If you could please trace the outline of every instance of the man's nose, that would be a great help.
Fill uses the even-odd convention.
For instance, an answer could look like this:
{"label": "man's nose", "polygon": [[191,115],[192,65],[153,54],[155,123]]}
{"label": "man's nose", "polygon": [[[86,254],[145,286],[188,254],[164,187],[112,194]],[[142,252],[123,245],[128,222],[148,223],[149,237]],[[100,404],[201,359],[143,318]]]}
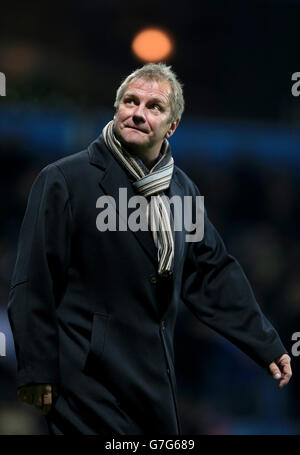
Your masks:
{"label": "man's nose", "polygon": [[133,120],[136,122],[145,122],[146,120],[144,108],[145,109],[141,104],[135,107],[137,108],[134,111],[133,116]]}

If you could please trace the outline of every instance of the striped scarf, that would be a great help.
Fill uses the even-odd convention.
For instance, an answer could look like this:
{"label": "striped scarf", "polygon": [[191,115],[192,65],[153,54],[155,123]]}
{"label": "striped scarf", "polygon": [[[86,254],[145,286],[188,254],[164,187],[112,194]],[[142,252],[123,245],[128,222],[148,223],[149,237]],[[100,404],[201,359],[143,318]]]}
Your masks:
{"label": "striped scarf", "polygon": [[114,122],[110,121],[104,128],[102,133],[106,144],[108,148],[122,166],[134,179],[133,186],[139,194],[145,197],[151,196],[151,202],[149,201],[147,207],[147,214],[154,241],[158,251],[158,274],[165,276],[171,275],[173,269],[174,255],[174,237],[172,229],[172,216],[168,199],[164,195],[163,191],[169,188],[173,172],[174,164],[169,143],[165,138],[162,148],[162,155],[158,162],[152,167],[150,171],[131,154],[127,152],[117,139],[113,131]]}

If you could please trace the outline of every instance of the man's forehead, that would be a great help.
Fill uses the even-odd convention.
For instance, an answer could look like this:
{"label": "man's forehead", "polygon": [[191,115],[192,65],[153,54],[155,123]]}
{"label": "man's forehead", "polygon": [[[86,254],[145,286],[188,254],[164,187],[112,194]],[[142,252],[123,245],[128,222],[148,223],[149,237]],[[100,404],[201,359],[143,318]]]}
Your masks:
{"label": "man's forehead", "polygon": [[172,91],[171,87],[168,81],[164,80],[157,80],[139,79],[135,79],[129,83],[125,89],[124,96],[128,93],[144,94],[152,97],[159,98],[166,102],[169,101],[170,96]]}

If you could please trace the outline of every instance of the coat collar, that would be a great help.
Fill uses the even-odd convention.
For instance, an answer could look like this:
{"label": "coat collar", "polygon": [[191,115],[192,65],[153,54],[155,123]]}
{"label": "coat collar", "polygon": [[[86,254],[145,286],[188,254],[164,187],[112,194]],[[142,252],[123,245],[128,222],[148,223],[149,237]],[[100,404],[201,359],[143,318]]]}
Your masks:
{"label": "coat collar", "polygon": [[[119,188],[127,188],[127,202],[130,197],[138,195],[134,190],[128,177],[125,171],[113,156],[106,146],[103,136],[101,134],[88,148],[88,152],[90,164],[98,167],[105,172],[99,173],[99,184],[105,194],[112,196],[116,202],[116,209],[118,214],[122,215],[122,211],[119,206]],[[157,266],[157,249],[154,243],[151,231],[143,231],[139,230],[135,232],[131,231],[146,252]],[[182,231],[175,231],[174,273],[176,272],[184,246],[184,230]],[[175,165],[169,191],[169,197],[176,195],[183,198],[184,194],[183,189],[178,180],[177,170]],[[136,209],[128,208],[127,210],[128,216]]]}

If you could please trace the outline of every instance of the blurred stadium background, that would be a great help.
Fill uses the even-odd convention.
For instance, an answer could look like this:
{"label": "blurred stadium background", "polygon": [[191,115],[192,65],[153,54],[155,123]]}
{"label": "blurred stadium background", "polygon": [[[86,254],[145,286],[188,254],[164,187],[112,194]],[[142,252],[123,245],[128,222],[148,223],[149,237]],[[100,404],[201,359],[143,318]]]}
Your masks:
{"label": "blurred stadium background", "polygon": [[1,4],[0,25],[0,71],[6,74],[6,97],[0,97],[0,329],[6,336],[6,356],[0,358],[0,434],[48,434],[43,417],[33,408],[17,403],[15,379],[16,366],[13,341],[6,313],[9,284],[16,255],[17,240],[29,190],[34,178],[43,166],[62,156],[79,151],[99,135],[104,125],[112,117],[115,92],[121,80],[142,63],[131,51],[133,39],[139,31],[150,26],[163,28],[173,38],[174,52],[165,61],[172,66],[184,85],[186,108],[181,124],[171,141],[175,161],[196,182],[205,198],[205,204],[211,219],[222,236],[230,252],[238,258],[251,282],[259,304],[280,334],[292,359],[294,375],[288,387],[280,391],[275,382],[251,360],[223,338],[201,324],[183,307],[179,315],[175,342],[179,397],[183,431],[188,434],[299,434],[300,411],[299,358],[291,355],[292,334],[300,331],[300,209],[299,205],[300,135],[300,99],[291,95],[292,73],[300,71],[299,52],[299,26],[300,2],[294,0],[226,1],[206,0],[178,2],[102,0],[35,2],[9,1]]}

